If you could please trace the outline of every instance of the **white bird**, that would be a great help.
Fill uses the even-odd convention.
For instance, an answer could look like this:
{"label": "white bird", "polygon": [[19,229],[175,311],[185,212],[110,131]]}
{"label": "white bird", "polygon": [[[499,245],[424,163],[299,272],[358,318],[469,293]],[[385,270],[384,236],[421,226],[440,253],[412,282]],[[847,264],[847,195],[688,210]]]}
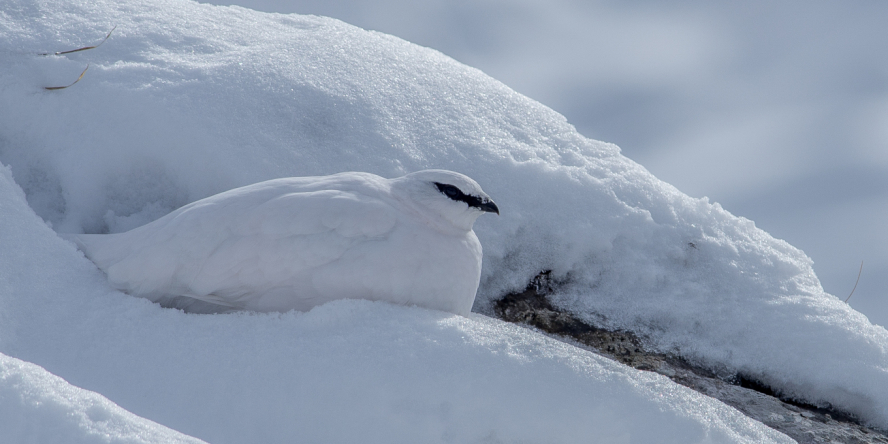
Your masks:
{"label": "white bird", "polygon": [[485,212],[500,213],[497,206],[473,179],[461,174],[443,170],[424,170],[390,180],[369,173],[347,172],[328,176],[281,178],[234,189],[192,203],[148,224],[120,234],[84,234],[68,236],[104,272],[113,286],[127,293],[190,312],[221,312],[237,310],[266,311],[306,310],[335,299],[367,299],[419,306],[466,315],[471,309],[480,280],[482,248],[473,230],[474,221]]}

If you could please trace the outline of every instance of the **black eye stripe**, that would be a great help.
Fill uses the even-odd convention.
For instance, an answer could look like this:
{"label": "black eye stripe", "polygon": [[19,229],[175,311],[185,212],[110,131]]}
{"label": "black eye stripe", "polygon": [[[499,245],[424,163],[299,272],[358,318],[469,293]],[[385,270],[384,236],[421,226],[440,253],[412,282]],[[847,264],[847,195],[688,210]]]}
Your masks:
{"label": "black eye stripe", "polygon": [[464,202],[471,207],[479,207],[483,203],[481,199],[475,196],[467,195],[463,193],[460,189],[452,185],[435,182],[435,184],[439,191],[452,200]]}
{"label": "black eye stripe", "polygon": [[467,195],[458,188],[452,185],[434,182],[435,185],[440,192],[452,200],[466,203],[470,207],[474,207],[484,212],[494,212],[499,215],[499,210],[496,204],[489,199],[471,195]]}
{"label": "black eye stripe", "polygon": [[462,201],[467,196],[458,188],[452,185],[435,182],[435,184],[439,191],[446,195],[448,197],[454,200],[458,200]]}
{"label": "black eye stripe", "polygon": [[451,185],[438,183],[436,182],[435,184],[440,192],[444,194],[453,199],[459,199],[459,197],[464,196],[464,192],[463,194],[457,187]]}

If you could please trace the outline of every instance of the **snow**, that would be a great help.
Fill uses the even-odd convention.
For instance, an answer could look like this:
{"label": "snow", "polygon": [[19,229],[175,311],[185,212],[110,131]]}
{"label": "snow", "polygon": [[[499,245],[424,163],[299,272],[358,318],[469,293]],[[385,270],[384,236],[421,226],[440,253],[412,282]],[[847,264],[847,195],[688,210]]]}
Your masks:
{"label": "snow", "polygon": [[22,444],[35,443],[169,443],[198,443],[202,441],[183,435],[126,411],[98,394],[74,387],[36,365],[0,354],[0,438],[5,442]]}
{"label": "snow", "polygon": [[[659,375],[637,371],[518,326],[475,314],[468,318],[439,311],[376,302],[352,300],[335,301],[308,312],[190,315],[110,290],[102,275],[69,243],[59,238],[31,211],[6,169],[0,172],[3,214],[0,241],[8,254],[0,255],[0,304],[3,308],[0,337],[3,352],[40,365],[75,385],[99,392],[132,413],[209,442],[575,442],[793,442],[789,439],[723,404],[678,385]],[[61,420],[25,410],[21,415],[54,431],[68,425]],[[37,396],[51,397],[52,390],[38,386]],[[12,397],[28,390],[14,385]]]}
{"label": "snow", "polygon": [[[559,115],[480,72],[432,50],[322,17],[267,14],[177,0],[71,2],[12,0],[0,13],[1,84],[0,162],[11,167],[0,174],[0,353],[36,364],[76,386],[95,391],[137,415],[210,442],[351,441],[529,441],[788,442],[786,438],[724,406],[655,375],[638,372],[532,332],[475,314],[467,318],[422,309],[359,301],[338,301],[305,313],[188,315],[113,291],[100,271],[55,232],[120,232],[150,222],[186,203],[235,187],[279,177],[365,171],[391,178],[425,168],[446,168],[473,176],[496,201],[502,216],[481,218],[474,226],[485,252],[475,311],[489,313],[491,301],[508,291],[523,288],[539,271],[551,269],[559,285],[557,304],[599,324],[638,331],[660,350],[674,351],[726,374],[743,372],[801,400],[846,410],[881,428],[888,428],[888,333],[822,289],[805,254],[704,199],[691,199],[621,155],[616,146],[583,138]],[[58,56],[36,55],[95,44],[116,24],[112,37],[97,49]],[[47,92],[43,87],[69,84],[89,64],[84,79],[69,89]]]}
{"label": "snow", "polygon": [[440,51],[487,74],[564,115],[585,136],[618,144],[624,154],[691,197],[708,196],[733,213],[755,220],[757,226],[803,250],[811,259],[824,289],[845,299],[852,290],[862,260],[864,264],[861,279],[849,303],[876,324],[888,327],[888,233],[884,229],[888,214],[888,130],[888,83],[881,81],[888,66],[881,43],[888,38],[888,27],[884,26],[888,2],[865,2],[849,7],[841,3],[804,1],[690,2],[679,0],[648,2],[579,2],[571,0],[476,1],[422,0],[207,0],[216,4],[234,4],[264,11],[330,16],[365,29],[380,31]]}

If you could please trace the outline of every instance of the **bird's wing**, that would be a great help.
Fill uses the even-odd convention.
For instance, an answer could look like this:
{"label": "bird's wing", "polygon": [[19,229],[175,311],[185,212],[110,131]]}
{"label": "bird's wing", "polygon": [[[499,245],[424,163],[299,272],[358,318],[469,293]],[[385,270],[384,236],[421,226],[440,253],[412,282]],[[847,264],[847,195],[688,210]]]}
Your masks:
{"label": "bird's wing", "polygon": [[397,224],[398,212],[386,201],[354,191],[324,190],[281,194],[269,198],[268,193],[218,195],[188,206],[138,230],[106,237],[119,237],[113,242],[103,242],[109,251],[90,255],[111,258],[96,261],[114,284],[132,293],[148,296],[186,295],[221,304],[240,304],[241,300],[283,285],[299,285],[292,280],[301,275],[308,276],[313,268],[335,261],[356,244],[385,237]]}

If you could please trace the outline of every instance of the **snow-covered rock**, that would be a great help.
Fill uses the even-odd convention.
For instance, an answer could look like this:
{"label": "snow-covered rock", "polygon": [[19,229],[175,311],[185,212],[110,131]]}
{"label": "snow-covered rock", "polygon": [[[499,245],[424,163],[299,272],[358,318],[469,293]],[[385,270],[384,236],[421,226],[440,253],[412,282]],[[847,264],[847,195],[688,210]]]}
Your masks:
{"label": "snow-covered rock", "polygon": [[[768,434],[713,406],[666,383],[622,403],[602,392],[640,386],[650,377],[608,367],[624,384],[596,377],[601,361],[484,318],[453,318],[420,310],[345,301],[304,314],[193,317],[111,291],[100,272],[31,212],[60,232],[119,232],[147,223],[186,203],[231,188],[270,178],[361,170],[391,177],[426,168],[449,168],[476,178],[497,201],[503,216],[479,220],[475,227],[486,254],[475,310],[489,314],[493,300],[523,286],[542,269],[560,283],[556,304],[592,322],[635,331],[654,340],[654,346],[716,369],[747,374],[792,396],[849,412],[888,429],[888,333],[822,290],[805,254],[707,201],[689,198],[623,156],[616,146],[583,138],[561,116],[481,73],[429,49],[322,17],[266,14],[235,7],[218,7],[181,0],[105,1],[84,2],[9,0],[0,12],[0,103],[0,159],[13,173],[3,172],[0,220],[0,352],[37,364],[79,386],[98,392],[134,413],[213,442],[251,437],[345,436],[360,429],[384,432],[418,414],[431,425],[422,429],[446,441],[533,435],[544,441],[557,441],[528,420],[531,408],[486,377],[485,369],[543,382],[529,397],[555,392],[578,397],[562,404],[605,417],[615,435],[650,432],[666,441],[692,442],[718,436],[755,441]],[[556,409],[566,441],[574,441],[588,417]],[[404,387],[420,387],[429,373],[452,385],[415,401]],[[490,406],[455,405],[456,393],[471,396],[490,381]],[[114,26],[114,34],[97,49],[60,55],[38,55],[95,44]],[[643,412],[626,420],[657,416],[643,432],[613,412]],[[90,64],[81,82],[68,89],[48,91],[43,87],[69,84]],[[331,425],[350,421],[360,425],[348,430]],[[399,436],[427,436],[412,427]],[[505,407],[528,410],[506,418]],[[680,406],[705,405],[699,415]],[[369,420],[377,407],[386,421]],[[475,377],[471,392],[458,390]]]}
{"label": "snow-covered rock", "polygon": [[[469,318],[438,311],[368,301],[338,300],[306,312],[191,315],[111,290],[101,273],[70,244],[57,236],[31,211],[8,169],[0,169],[0,271],[0,347],[3,353],[36,363],[74,385],[98,392],[135,414],[212,443],[283,442],[633,442],[693,443],[698,442],[792,442],[785,436],[717,401],[672,383],[663,376],[637,371],[523,328],[473,313]],[[59,397],[52,385],[14,385],[5,396],[50,399]],[[26,412],[30,421],[54,431],[73,427],[55,417]]]}

